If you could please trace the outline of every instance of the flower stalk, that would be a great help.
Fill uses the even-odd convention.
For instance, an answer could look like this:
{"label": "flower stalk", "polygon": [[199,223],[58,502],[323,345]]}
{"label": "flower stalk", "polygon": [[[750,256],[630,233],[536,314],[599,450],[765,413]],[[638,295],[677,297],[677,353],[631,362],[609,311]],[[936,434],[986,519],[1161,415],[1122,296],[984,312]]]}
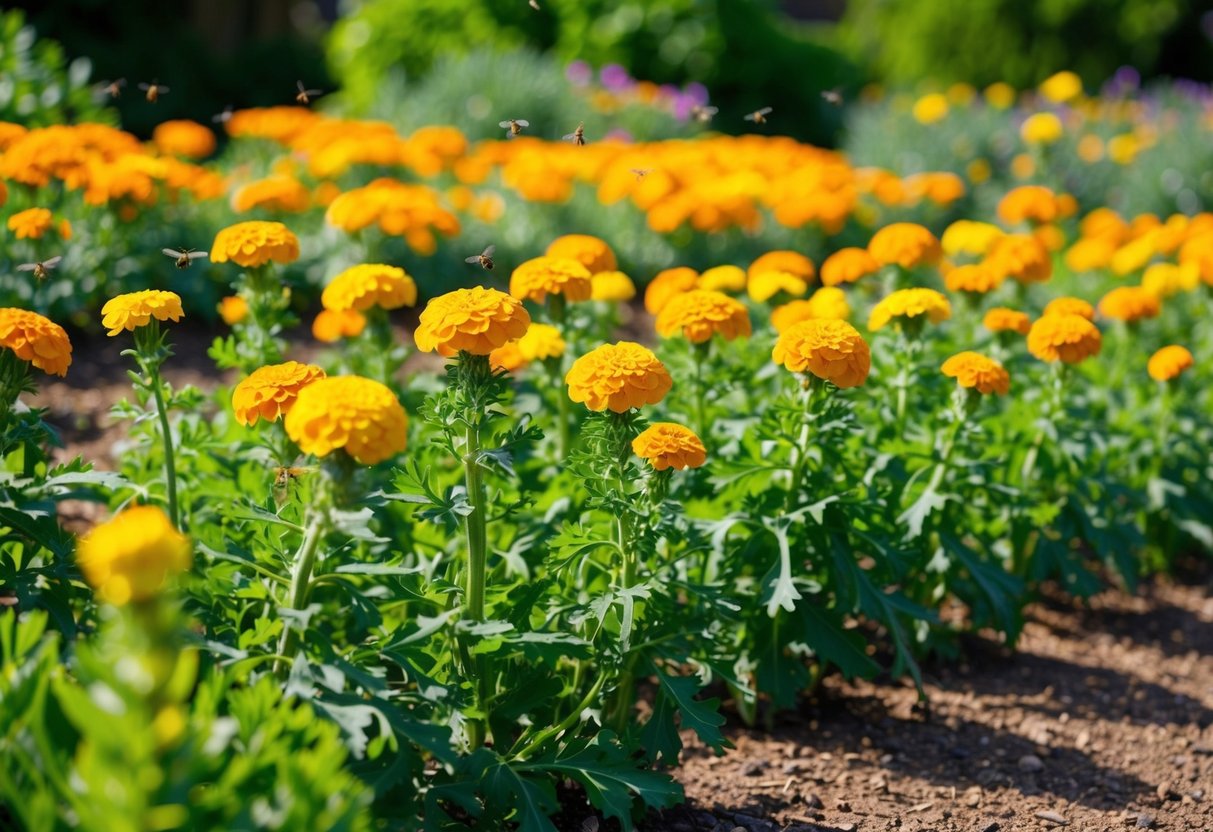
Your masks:
{"label": "flower stalk", "polygon": [[153,318],[147,325],[134,330],[135,349],[134,356],[143,373],[141,383],[151,394],[155,403],[163,448],[163,463],[166,482],[166,497],[169,517],[174,527],[180,528],[180,519],[177,490],[175,455],[172,433],[160,370],[162,364],[172,353],[171,349],[165,342],[158,320]]}

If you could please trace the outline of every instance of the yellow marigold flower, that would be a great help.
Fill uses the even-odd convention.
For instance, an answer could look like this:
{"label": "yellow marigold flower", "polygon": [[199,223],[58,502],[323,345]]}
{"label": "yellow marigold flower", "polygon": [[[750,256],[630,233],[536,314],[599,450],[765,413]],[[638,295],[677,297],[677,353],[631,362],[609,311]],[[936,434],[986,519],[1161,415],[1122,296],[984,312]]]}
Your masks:
{"label": "yellow marigold flower", "polygon": [[1079,315],[1063,314],[1042,316],[1030,328],[1027,339],[1027,345],[1030,353],[1040,360],[1048,362],[1060,361],[1071,364],[1078,363],[1100,352],[1102,341],[1101,333],[1094,323]]}
{"label": "yellow marigold flower", "polygon": [[614,252],[606,242],[594,236],[579,234],[570,234],[559,237],[550,244],[545,252],[546,257],[577,260],[592,274],[618,270],[617,261]]}
{"label": "yellow marigold flower", "polygon": [[986,88],[984,92],[985,99],[990,105],[996,109],[1006,109],[1010,107],[1014,104],[1016,97],[1016,93],[1015,89],[1005,82],[995,82]]}
{"label": "yellow marigold flower", "polygon": [[949,108],[947,96],[940,93],[930,93],[919,98],[914,104],[912,110],[912,116],[920,123],[926,125],[937,123],[948,116]]}
{"label": "yellow marigold flower", "polygon": [[0,308],[0,347],[12,350],[18,357],[49,374],[65,376],[72,359],[72,346],[64,328],[35,312],[14,308]]}
{"label": "yellow marigold flower", "polygon": [[1109,265],[1116,250],[1115,240],[1106,236],[1085,238],[1076,241],[1067,251],[1064,258],[1067,267],[1071,272],[1080,273],[1101,269]]}
{"label": "yellow marigold flower", "polygon": [[1150,376],[1156,381],[1163,382],[1172,380],[1194,365],[1194,359],[1192,353],[1183,346],[1175,345],[1169,345],[1158,350],[1149,359],[1147,369]]}
{"label": "yellow marigold flower", "polygon": [[569,397],[573,402],[584,403],[589,410],[600,411],[608,409],[619,414],[631,409],[659,403],[672,388],[672,377],[657,356],[644,346],[633,342],[622,341],[615,344],[605,344],[578,358],[565,376]]}
{"label": "yellow marigold flower", "polygon": [[772,361],[796,373],[810,373],[841,388],[855,387],[863,383],[869,374],[871,362],[869,346],[856,329],[847,322],[834,319],[810,319],[793,325],[781,333],[772,352]]}
{"label": "yellow marigold flower", "polygon": [[1050,253],[1040,240],[1030,235],[1018,234],[1009,234],[997,239],[985,261],[993,269],[1002,273],[1004,277],[1011,277],[1023,283],[1042,282],[1051,279],[1053,266]]}
{"label": "yellow marigold flower", "polygon": [[1160,298],[1166,298],[1197,288],[1200,282],[1200,272],[1196,263],[1175,264],[1171,263],[1155,263],[1146,268],[1142,278],[1142,288]]}
{"label": "yellow marigold flower", "polygon": [[510,294],[521,300],[529,299],[542,304],[549,294],[562,296],[569,302],[589,300],[592,292],[591,273],[580,261],[568,258],[542,256],[526,261],[515,268],[510,279]]}
{"label": "yellow marigold flower", "polygon": [[789,250],[773,250],[758,257],[751,263],[747,271],[747,277],[751,279],[765,272],[780,272],[787,273],[800,278],[807,283],[812,281],[816,273],[815,267],[811,259],[797,252]]}
{"label": "yellow marigold flower", "polygon": [[945,285],[947,290],[983,294],[995,290],[1000,286],[1005,278],[1004,273],[983,263],[977,263],[958,266],[949,270],[945,275]]}
{"label": "yellow marigold flower", "polygon": [[50,209],[35,207],[14,214],[7,220],[7,227],[15,233],[16,239],[40,239],[52,226],[52,215]]}
{"label": "yellow marigold flower", "polygon": [[218,305],[218,311],[225,324],[232,327],[241,322],[248,316],[248,303],[240,296],[225,296]]}
{"label": "yellow marigold flower", "polygon": [[270,262],[287,264],[299,258],[299,243],[295,235],[282,223],[261,221],[247,221],[230,226],[217,233],[210,254],[210,260],[214,263],[231,261],[246,268],[255,268]]}
{"label": "yellow marigold flower", "polygon": [[758,303],[764,302],[781,293],[793,296],[803,295],[808,289],[808,280],[789,272],[768,270],[749,276],[747,284],[747,293],[751,299]]}
{"label": "yellow marigold flower", "polygon": [[591,300],[610,302],[627,302],[636,296],[636,288],[632,280],[625,273],[618,271],[604,271],[592,274],[591,285]]}
{"label": "yellow marigold flower", "polygon": [[356,337],[362,333],[366,325],[366,317],[360,312],[354,309],[338,310],[324,309],[315,316],[312,326],[312,334],[315,339],[327,343],[334,343],[345,337]]}
{"label": "yellow marigold flower", "polygon": [[517,341],[512,341],[492,351],[489,355],[490,366],[495,370],[504,370],[508,372],[513,372],[529,363],[519,348]]}
{"label": "yellow marigold flower", "polygon": [[1141,144],[1136,136],[1132,132],[1110,137],[1106,145],[1109,158],[1116,163],[1122,165],[1131,165],[1141,149]]}
{"label": "yellow marigold flower", "polygon": [[1031,231],[1031,235],[1035,237],[1049,252],[1054,252],[1059,251],[1064,248],[1066,243],[1065,236],[1061,228],[1055,224],[1042,224],[1034,227]]}
{"label": "yellow marigold flower", "polygon": [[260,419],[270,422],[275,421],[289,412],[301,390],[310,384],[326,376],[324,370],[318,366],[290,361],[280,364],[263,366],[252,373],[236,386],[232,395],[232,403],[237,422],[251,427]]}
{"label": "yellow marigold flower", "polygon": [[1062,137],[1064,130],[1061,120],[1056,114],[1049,112],[1040,112],[1030,116],[1021,124],[1020,135],[1024,142],[1030,144],[1048,145],[1056,142]]}
{"label": "yellow marigold flower", "polygon": [[997,213],[1000,220],[1009,225],[1014,225],[1025,222],[1036,223],[1052,223],[1061,216],[1061,207],[1058,196],[1049,188],[1038,185],[1024,185],[1013,189],[1003,196],[997,207]]}
{"label": "yellow marigold flower", "polygon": [[1122,286],[1112,289],[1099,301],[1098,310],[1102,316],[1130,323],[1143,319],[1157,317],[1161,311],[1161,304],[1158,297],[1139,286]]}
{"label": "yellow marigold flower", "polygon": [[155,290],[146,290],[117,296],[108,301],[102,308],[102,323],[109,331],[108,336],[115,336],[125,330],[133,331],[138,328],[146,325],[154,318],[161,321],[179,321],[183,316],[181,298],[174,292]]}
{"label": "yellow marigold flower", "polygon": [[648,285],[645,290],[644,301],[645,308],[651,315],[657,315],[667,302],[676,295],[696,287],[699,275],[697,271],[688,267],[675,267],[659,272]]}
{"label": "yellow marigold flower", "polygon": [[930,231],[921,225],[903,222],[891,224],[877,231],[869,242],[868,251],[879,264],[886,265],[895,264],[907,269],[911,269],[921,265],[933,265],[941,259],[942,249],[938,240]]}
{"label": "yellow marigold flower", "polygon": [[740,336],[748,337],[751,333],[751,325],[748,312],[743,304],[726,294],[712,290],[695,289],[676,296],[662,308],[656,319],[656,330],[664,338],[680,334],[693,343],[702,343],[711,339],[717,332],[726,340],[732,340]]}
{"label": "yellow marigold flower", "polygon": [[240,187],[233,193],[231,203],[234,211],[244,213],[258,208],[278,212],[303,212],[311,206],[313,200],[311,192],[293,176],[276,175],[250,182]]}
{"label": "yellow marigold flower", "polygon": [[877,331],[895,319],[911,319],[923,316],[933,324],[951,318],[951,306],[946,296],[935,290],[924,288],[911,288],[894,291],[877,303],[869,314],[868,327],[869,331]]}
{"label": "yellow marigold flower", "polygon": [[153,129],[152,140],[161,154],[197,159],[207,157],[215,151],[216,141],[214,133],[204,125],[190,120],[169,120],[158,125]]}
{"label": "yellow marigold flower", "polygon": [[781,333],[796,323],[812,319],[827,319],[846,320],[852,314],[844,291],[836,287],[821,287],[809,299],[795,300],[774,309],[771,314],[770,320],[776,331]]}
{"label": "yellow marigold flower", "polygon": [[958,220],[946,228],[940,240],[943,252],[953,256],[963,254],[977,257],[984,256],[996,240],[1003,236],[1005,232],[993,224],[968,220]]}
{"label": "yellow marigold flower", "polygon": [[732,265],[722,265],[705,270],[699,277],[698,288],[708,290],[736,293],[745,290],[747,281],[746,272],[739,267]]}
{"label": "yellow marigold flower", "polygon": [[96,527],[79,541],[76,554],[77,561],[86,580],[102,600],[115,605],[146,601],[157,595],[169,578],[190,568],[192,557],[190,542],[175,528],[163,510],[154,506],[136,506],[127,509],[108,521]]}
{"label": "yellow marigold flower", "polygon": [[415,305],[417,300],[417,287],[413,279],[401,268],[383,264],[359,264],[346,269],[330,281],[323,291],[321,301],[325,309],[335,311],[355,310],[361,312],[376,306],[388,310]]}
{"label": "yellow marigold flower", "polygon": [[940,368],[944,375],[956,379],[961,387],[974,389],[983,394],[991,394],[1006,395],[1009,391],[1010,380],[1009,373],[1000,363],[976,352],[965,351],[949,357]]}
{"label": "yellow marigold flower", "polygon": [[1042,315],[1061,314],[1076,314],[1093,321],[1095,316],[1095,308],[1088,302],[1079,298],[1066,296],[1062,296],[1052,300],[1045,306]]}
{"label": "yellow marigold flower", "polygon": [[61,219],[57,227],[57,231],[61,239],[66,242],[71,240],[73,232],[70,222],[66,218]]}
{"label": "yellow marigold flower", "polygon": [[1125,276],[1144,268],[1157,252],[1157,235],[1150,233],[1146,233],[1136,239],[1128,242],[1115,251],[1108,264],[1112,271],[1119,276]]}
{"label": "yellow marigold flower", "polygon": [[407,415],[394,393],[382,383],[357,376],[340,376],[320,379],[304,387],[298,394],[284,421],[286,432],[302,451],[322,458],[342,448],[355,460],[363,464],[372,465],[393,457],[405,449],[407,438]]}
{"label": "yellow marigold flower", "polygon": [[1041,94],[1047,99],[1055,103],[1065,103],[1081,95],[1083,91],[1082,82],[1078,75],[1070,71],[1061,71],[1049,77],[1040,84],[1038,88]]}
{"label": "yellow marigold flower", "polygon": [[1005,307],[996,307],[989,310],[983,318],[983,326],[988,330],[995,333],[1011,331],[1025,336],[1029,331],[1031,323],[1029,316],[1025,313]]}
{"label": "yellow marigold flower", "polygon": [[845,283],[853,283],[864,277],[877,271],[881,266],[866,248],[848,247],[837,251],[827,257],[821,268],[821,280],[824,286],[829,287],[838,286]]}
{"label": "yellow marigold flower", "polygon": [[1093,134],[1086,134],[1081,137],[1076,146],[1076,153],[1081,160],[1089,164],[1093,164],[1102,160],[1104,156],[1104,143],[1101,137]]}
{"label": "yellow marigold flower", "polygon": [[706,461],[706,449],[702,441],[692,430],[676,423],[658,422],[651,425],[639,434],[632,442],[632,450],[639,457],[646,460],[658,471],[669,469],[683,470],[701,467]]}
{"label": "yellow marigold flower", "polygon": [[524,360],[529,361],[557,358],[563,355],[567,347],[566,343],[560,331],[554,326],[538,323],[532,323],[525,334],[515,343]]}
{"label": "yellow marigold flower", "polygon": [[478,286],[470,289],[459,289],[431,300],[421,314],[414,338],[419,349],[424,352],[436,352],[448,357],[462,351],[477,355],[487,355],[507,342],[522,338],[531,323],[530,315],[518,299],[497,290]]}

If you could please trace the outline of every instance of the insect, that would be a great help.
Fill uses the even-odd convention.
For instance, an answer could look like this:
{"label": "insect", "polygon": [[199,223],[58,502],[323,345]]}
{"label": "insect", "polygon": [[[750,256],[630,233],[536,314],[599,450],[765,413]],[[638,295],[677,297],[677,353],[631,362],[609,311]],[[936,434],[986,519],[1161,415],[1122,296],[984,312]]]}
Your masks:
{"label": "insect", "polygon": [[97,89],[103,94],[108,95],[112,98],[116,99],[120,97],[122,88],[126,85],[126,78],[120,78],[113,81],[102,82]]}
{"label": "insect", "polygon": [[765,107],[744,116],[745,120],[754,122],[756,124],[763,124],[767,121],[766,116],[772,112],[773,108],[769,107]]}
{"label": "insect", "polygon": [[714,115],[719,111],[717,107],[706,105],[694,105],[690,111],[691,117],[701,123],[709,123]]}
{"label": "insect", "polygon": [[571,141],[576,145],[581,146],[585,145],[584,128],[584,123],[580,123],[573,133],[568,134],[563,137],[563,140],[567,141]]}
{"label": "insect", "polygon": [[212,122],[218,124],[226,124],[232,119],[233,109],[231,105],[227,105],[222,112],[212,116]]}
{"label": "insect", "polygon": [[537,0],[528,0],[528,5],[533,9],[537,11],[542,10]]}
{"label": "insect", "polygon": [[191,264],[192,260],[209,256],[206,252],[198,251],[188,248],[178,249],[165,248],[161,251],[167,256],[175,259],[175,264],[178,269],[187,269]]}
{"label": "insect", "polygon": [[495,245],[488,245],[481,254],[465,258],[465,263],[477,264],[487,270],[493,270],[494,264],[492,257],[495,251]]}
{"label": "insect", "polygon": [[41,280],[47,278],[50,271],[56,268],[62,259],[62,256],[55,256],[44,261],[22,264],[17,266],[17,271],[32,271],[35,278]]}
{"label": "insect", "polygon": [[514,138],[522,134],[523,129],[530,126],[528,121],[523,119],[507,119],[507,120],[499,122],[499,126],[507,130],[507,138]]}
{"label": "insect", "polygon": [[834,88],[832,89],[821,91],[821,97],[828,103],[835,106],[841,106],[843,99],[840,88]]}
{"label": "insect", "polygon": [[299,478],[313,470],[312,468],[302,467],[277,466],[275,470],[274,488],[285,488],[290,484],[292,480]]}
{"label": "insect", "polygon": [[151,103],[156,103],[160,95],[166,94],[170,91],[167,86],[159,84],[155,78],[151,84],[145,83],[138,84],[140,90],[144,91],[146,100]]}
{"label": "insect", "polygon": [[652,172],[652,169],[631,168],[629,171],[636,175],[638,181],[642,180],[646,175]]}
{"label": "insect", "polygon": [[297,93],[295,97],[296,102],[303,105],[309,105],[313,98],[323,95],[323,91],[316,89],[307,89],[301,80],[297,80]]}

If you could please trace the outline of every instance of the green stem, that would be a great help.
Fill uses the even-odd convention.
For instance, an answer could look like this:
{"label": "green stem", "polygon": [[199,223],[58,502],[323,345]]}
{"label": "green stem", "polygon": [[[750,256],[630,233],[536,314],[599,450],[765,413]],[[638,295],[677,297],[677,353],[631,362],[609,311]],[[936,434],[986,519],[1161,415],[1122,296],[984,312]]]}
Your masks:
{"label": "green stem", "polygon": [[695,368],[695,429],[701,440],[708,446],[709,440],[708,426],[706,415],[706,387],[703,375],[704,364],[710,354],[711,346],[711,341],[693,345]]}
{"label": "green stem", "polygon": [[809,455],[809,442],[811,434],[811,425],[815,409],[815,403],[818,397],[817,391],[824,388],[824,382],[815,375],[807,379],[802,389],[803,409],[802,408],[799,439],[793,450],[791,481],[785,503],[785,513],[794,511],[802,487]]}
{"label": "green stem", "polygon": [[[474,418],[468,420],[464,460],[466,492],[471,509],[465,519],[468,556],[463,618],[469,621],[483,621],[485,617],[485,588],[487,553],[487,499],[479,457],[480,451],[479,422]],[[471,670],[474,675],[475,702],[477,711],[483,715],[467,721],[467,733],[470,747],[474,750],[482,746],[486,739],[488,720],[488,701],[491,695],[488,663],[482,655],[472,658]]]}
{"label": "green stem", "polygon": [[601,691],[608,674],[599,674],[593,686],[587,694],[568,715],[559,723],[542,731],[537,735],[513,756],[518,760],[525,760],[527,756],[539,748],[549,739],[558,735],[572,727],[580,718],[585,709],[590,707]]}
{"label": "green stem", "polygon": [[[294,559],[288,601],[288,609],[303,610],[306,606],[312,585],[311,579],[319,546],[327,531],[327,511],[315,511],[306,528],[304,537]],[[286,658],[283,662],[276,662],[276,668],[280,669],[285,666],[285,660],[292,660],[302,644],[301,632],[298,627],[285,626],[280,641],[279,653]]]}
{"label": "green stem", "polygon": [[164,449],[164,465],[167,489],[167,497],[170,520],[175,527],[180,528],[180,523],[178,506],[175,458],[170,424],[163,394],[163,387],[158,367],[153,364],[147,368],[148,375],[158,413]]}

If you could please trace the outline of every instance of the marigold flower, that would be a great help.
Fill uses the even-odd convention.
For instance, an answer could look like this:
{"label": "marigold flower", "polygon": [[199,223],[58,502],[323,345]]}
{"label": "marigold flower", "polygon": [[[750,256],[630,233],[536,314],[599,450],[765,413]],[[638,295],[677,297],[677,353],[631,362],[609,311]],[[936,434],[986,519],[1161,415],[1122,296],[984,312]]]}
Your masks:
{"label": "marigold flower", "polygon": [[1030,318],[1026,313],[1005,307],[996,307],[988,310],[983,319],[983,326],[988,330],[995,333],[1011,331],[1025,336],[1029,331],[1031,323]]}
{"label": "marigold flower", "polygon": [[636,288],[632,280],[625,273],[618,271],[602,271],[592,275],[591,284],[591,300],[610,302],[626,302],[635,297]]}
{"label": "marigold flower", "polygon": [[508,372],[514,372],[528,363],[519,348],[517,341],[511,341],[492,351],[488,356],[491,367],[495,370],[504,370]]}
{"label": "marigold flower", "polygon": [[666,422],[658,422],[651,425],[639,434],[632,442],[632,450],[639,457],[648,461],[654,469],[660,471],[672,468],[679,470],[701,467],[706,461],[706,449],[701,439],[691,430],[679,424]]}
{"label": "marigold flower", "polygon": [[876,304],[869,315],[868,326],[869,331],[877,331],[895,319],[913,319],[924,315],[932,324],[951,318],[951,306],[946,296],[935,290],[924,288],[911,288],[894,291]]}
{"label": "marigold flower", "polygon": [[225,324],[232,327],[243,321],[248,316],[248,306],[244,298],[237,296],[225,296],[218,305],[218,311]]}
{"label": "marigold flower", "polygon": [[232,393],[232,403],[237,422],[251,427],[260,419],[270,422],[275,421],[289,412],[300,391],[310,384],[326,376],[324,370],[318,366],[290,361],[284,363],[264,366],[256,370],[238,384]]}
{"label": "marigold flower", "polygon": [[821,280],[824,286],[831,287],[847,283],[853,283],[864,277],[877,271],[881,266],[866,248],[849,247],[838,250],[825,259],[821,267]]}
{"label": "marigold flower", "polygon": [[773,250],[760,256],[753,261],[747,270],[747,277],[751,279],[766,272],[780,272],[790,274],[803,280],[806,284],[812,281],[816,274],[816,269],[811,259],[797,252],[789,250]]}
{"label": "marigold flower", "polygon": [[215,151],[216,141],[214,133],[204,125],[190,120],[169,120],[158,125],[153,129],[152,140],[161,154],[197,159],[207,157]]}
{"label": "marigold flower", "polygon": [[615,254],[609,245],[599,238],[590,235],[570,234],[559,237],[550,244],[545,252],[545,256],[562,259],[571,259],[580,262],[592,275],[602,272],[614,271],[618,268]]}
{"label": "marigold flower", "polygon": [[1041,112],[1029,116],[1022,124],[1020,130],[1021,137],[1026,144],[1052,145],[1062,137],[1064,130],[1061,120],[1058,116],[1050,112]]}
{"label": "marigold flower", "polygon": [[284,421],[287,434],[305,452],[322,458],[338,449],[343,449],[358,462],[371,465],[390,458],[405,449],[407,438],[407,415],[393,392],[381,383],[357,376],[340,376],[320,379],[306,386],[299,392]]}
{"label": "marigold flower", "polygon": [[770,317],[772,326],[781,333],[793,325],[809,319],[829,319],[846,320],[852,312],[842,289],[827,286],[820,288],[808,299],[795,300],[774,309]]}
{"label": "marigold flower", "polygon": [[984,263],[962,265],[952,268],[944,275],[945,285],[949,291],[982,294],[990,292],[998,288],[1005,279],[1005,275],[1000,271],[992,268]]}
{"label": "marigold flower", "polygon": [[688,267],[675,267],[659,272],[648,285],[645,290],[644,303],[645,308],[651,315],[657,315],[667,302],[678,294],[696,288],[699,275],[697,271]]}
{"label": "marigold flower", "polygon": [[1108,266],[1117,249],[1114,238],[1102,236],[1097,237],[1078,239],[1067,251],[1064,258],[1067,268],[1074,273],[1080,273],[1097,270]]}
{"label": "marigold flower", "polygon": [[995,241],[1006,233],[993,224],[968,220],[958,220],[946,228],[940,240],[943,252],[953,256],[963,254],[980,257],[987,253]]}
{"label": "marigold flower", "polygon": [[1053,266],[1050,253],[1040,240],[1030,235],[1020,234],[1008,234],[998,239],[993,245],[986,259],[986,263],[1005,277],[1011,277],[1022,283],[1044,282],[1051,278]]}
{"label": "marigold flower", "polygon": [[1079,298],[1066,296],[1062,296],[1052,300],[1045,306],[1042,315],[1061,314],[1076,314],[1093,321],[1095,316],[1095,308],[1088,302]]}
{"label": "marigold flower", "polygon": [[40,239],[52,226],[52,215],[50,209],[35,207],[14,214],[7,220],[7,227],[15,233],[16,239]]}
{"label": "marigold flower", "polygon": [[170,576],[187,571],[191,566],[192,556],[190,543],[173,525],[163,510],[154,506],[136,506],[127,509],[108,521],[94,528],[77,544],[76,559],[85,578],[102,600],[117,605],[150,600],[160,591]]}
{"label": "marigold flower", "polygon": [[477,355],[487,355],[507,342],[522,338],[531,323],[530,315],[518,299],[497,290],[478,286],[470,289],[459,289],[431,300],[421,314],[414,336],[418,348],[424,352],[436,352],[448,357],[462,351]]}
{"label": "marigold flower", "polygon": [[306,211],[312,205],[312,194],[305,186],[292,176],[276,175],[247,183],[236,190],[231,197],[232,209],[239,213],[244,213],[258,208],[276,212],[292,213]]}
{"label": "marigold flower", "polygon": [[356,337],[364,331],[366,324],[366,317],[360,312],[354,309],[338,310],[323,309],[313,320],[312,333],[314,338],[325,343],[334,343],[345,337]]}
{"label": "marigold flower", "polygon": [[1180,293],[1194,290],[1200,283],[1200,272],[1196,263],[1175,264],[1171,263],[1156,263],[1147,267],[1142,277],[1142,288],[1162,300]]}
{"label": "marigold flower", "polygon": [[984,96],[987,102],[996,109],[1006,109],[1014,104],[1016,97],[1016,92],[1014,88],[1005,82],[995,82],[986,88],[984,92]]}
{"label": "marigold flower", "polygon": [[15,308],[0,308],[0,346],[13,351],[18,357],[49,374],[65,376],[72,359],[72,346],[64,329],[52,321],[34,312]]}
{"label": "marigold flower", "polygon": [[178,321],[184,316],[180,296],[173,292],[158,290],[146,290],[119,295],[109,300],[102,308],[102,323],[109,331],[108,336],[115,336],[125,330],[133,331],[138,328],[146,325],[154,318],[161,321]]}
{"label": "marigold flower", "polygon": [[942,255],[942,249],[938,240],[929,230],[917,223],[892,223],[877,231],[869,242],[868,251],[879,264],[884,265],[896,264],[908,270],[923,265],[933,265],[939,261]]}
{"label": "marigold flower", "polygon": [[676,296],[662,308],[656,319],[656,330],[663,338],[680,334],[693,343],[702,343],[710,340],[713,334],[719,333],[724,339],[730,341],[740,336],[748,337],[751,333],[751,325],[748,312],[743,304],[723,292],[695,289]]}
{"label": "marigold flower", "polygon": [[521,300],[529,299],[542,304],[548,294],[563,296],[569,302],[590,300],[592,289],[591,273],[580,261],[567,258],[544,256],[526,261],[515,268],[510,279],[510,294]]}
{"label": "marigold flower", "polygon": [[1142,319],[1157,317],[1161,311],[1161,304],[1158,297],[1139,286],[1122,286],[1110,290],[1100,301],[1098,307],[1099,313],[1105,317],[1132,323]]}
{"label": "marigold flower", "polygon": [[554,326],[538,323],[532,323],[525,334],[515,342],[524,360],[529,361],[557,358],[563,355],[567,347],[566,343],[560,331]]}
{"label": "marigold flower", "polygon": [[1065,103],[1081,95],[1083,91],[1082,82],[1078,75],[1069,70],[1056,73],[1043,81],[1038,88],[1042,96],[1055,103]]}
{"label": "marigold flower", "polygon": [[615,344],[605,344],[578,358],[565,376],[569,396],[572,401],[585,404],[590,410],[599,411],[608,409],[619,414],[631,409],[659,403],[672,388],[673,380],[665,366],[648,348],[633,342],[622,341]]}
{"label": "marigold flower", "polygon": [[1168,345],[1155,352],[1148,361],[1147,368],[1150,377],[1159,382],[1164,382],[1172,380],[1194,365],[1194,359],[1192,353],[1184,347],[1179,345]]}
{"label": "marigold flower", "polygon": [[1070,364],[1078,363],[1100,352],[1103,337],[1095,324],[1078,314],[1044,315],[1033,323],[1028,333],[1027,344],[1030,354],[1043,361],[1050,362],[1060,361]]}
{"label": "marigold flower", "polygon": [[1024,185],[1013,189],[1003,196],[997,207],[997,213],[1000,220],[1009,225],[1014,225],[1026,222],[1035,223],[1052,223],[1062,216],[1062,204],[1059,197],[1049,188],[1038,185]]}
{"label": "marigold flower", "polygon": [[210,260],[214,263],[231,261],[246,268],[255,268],[270,262],[287,264],[299,258],[299,243],[295,235],[280,222],[250,221],[236,224],[221,230],[216,236],[210,254]]}
{"label": "marigold flower", "polygon": [[773,361],[795,373],[809,373],[831,382],[840,388],[850,388],[861,384],[867,379],[871,363],[869,346],[855,328],[845,321],[833,319],[811,319],[793,325],[781,333],[772,352]]}
{"label": "marigold flower", "polygon": [[330,281],[323,291],[321,301],[324,308],[333,311],[355,310],[361,312],[376,306],[388,310],[415,305],[417,300],[417,287],[413,279],[402,268],[381,264],[359,264],[346,269]]}
{"label": "marigold flower", "polygon": [[978,353],[970,351],[965,351],[949,357],[940,368],[944,375],[956,379],[961,387],[974,389],[983,394],[991,394],[1006,395],[1009,391],[1010,380],[1009,373],[999,362]]}
{"label": "marigold flower", "polygon": [[809,281],[802,277],[789,272],[768,270],[749,276],[747,283],[747,293],[751,299],[758,303],[764,302],[781,293],[793,296],[803,295],[808,289]]}
{"label": "marigold flower", "polygon": [[930,93],[919,98],[912,107],[912,114],[915,120],[924,125],[934,124],[947,117],[949,110],[948,98],[943,93]]}
{"label": "marigold flower", "polygon": [[732,265],[722,265],[705,270],[699,277],[697,286],[701,289],[734,293],[745,291],[747,280],[746,272],[739,267]]}

